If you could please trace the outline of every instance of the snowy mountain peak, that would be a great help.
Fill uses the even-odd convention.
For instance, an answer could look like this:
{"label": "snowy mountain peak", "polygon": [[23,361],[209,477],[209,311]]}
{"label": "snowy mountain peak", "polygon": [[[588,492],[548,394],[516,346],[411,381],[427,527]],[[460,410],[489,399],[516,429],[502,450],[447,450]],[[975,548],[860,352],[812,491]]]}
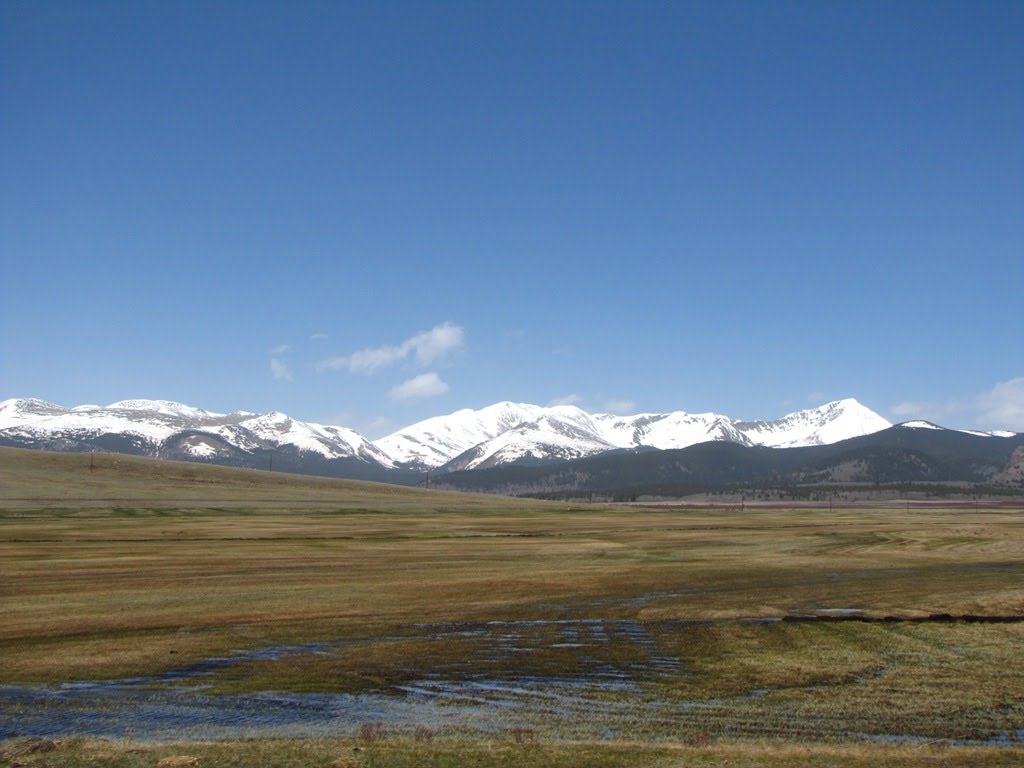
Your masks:
{"label": "snowy mountain peak", "polygon": [[950,430],[946,428],[925,420],[914,420],[897,424],[898,427],[903,428],[925,430],[950,431],[954,431],[978,437],[983,437],[987,438],[996,437],[1015,437],[1017,433],[1005,430],[1000,430],[986,431],[971,429],[962,429]]}
{"label": "snowy mountain peak", "polygon": [[573,405],[547,407],[503,401],[479,410],[464,409],[448,415],[427,419],[374,442],[400,464],[451,469],[468,469],[516,461],[576,458],[617,449],[675,449],[713,440],[777,447],[825,444],[885,429],[892,424],[850,397],[812,409],[795,412],[775,421],[742,422],[714,412],[692,414],[682,411],[621,416],[606,413],[590,414]]}
{"label": "snowy mountain peak", "polygon": [[737,426],[755,444],[770,447],[792,447],[829,444],[852,437],[870,434],[892,426],[890,422],[852,398],[826,403],[820,407],[793,412],[775,421],[737,422]]}
{"label": "snowy mountain peak", "polygon": [[35,398],[13,398],[0,402],[0,430],[18,426],[22,424],[31,422],[39,419],[66,413],[67,409],[55,404]]}
{"label": "snowy mountain peak", "polygon": [[502,401],[479,410],[463,409],[447,415],[426,419],[376,441],[375,445],[391,457],[396,463],[427,467],[441,466],[460,454],[525,422],[535,420],[544,414],[547,409],[539,406]]}
{"label": "snowy mountain peak", "polygon": [[156,413],[166,416],[200,419],[222,416],[223,414],[214,413],[173,401],[142,399],[129,399],[116,402],[105,407],[109,410],[118,410],[137,411],[145,413]]}
{"label": "snowy mountain peak", "polygon": [[36,398],[11,398],[0,402],[0,412],[18,412],[51,411],[66,411],[67,409],[53,403]]}

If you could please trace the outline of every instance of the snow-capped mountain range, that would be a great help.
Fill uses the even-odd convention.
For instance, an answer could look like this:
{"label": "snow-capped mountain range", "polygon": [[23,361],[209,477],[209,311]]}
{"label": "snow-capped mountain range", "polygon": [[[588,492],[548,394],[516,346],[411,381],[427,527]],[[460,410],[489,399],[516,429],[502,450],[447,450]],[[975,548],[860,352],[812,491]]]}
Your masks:
{"label": "snow-capped mountain range", "polygon": [[[123,400],[104,407],[88,405],[67,408],[37,399],[12,399],[0,403],[0,444],[68,451],[109,450],[157,457],[261,467],[265,461],[277,461],[280,468],[314,473],[347,474],[380,476],[398,470],[452,471],[493,467],[513,463],[540,463],[584,458],[607,452],[676,449],[710,441],[726,441],[743,445],[782,448],[823,445],[880,431],[893,425],[852,398],[789,414],[775,421],[740,421],[715,413],[691,414],[680,411],[631,415],[590,414],[574,406],[544,406],[503,402],[477,410],[466,409],[422,421],[372,442],[351,429],[299,421],[279,412],[256,414],[244,411],[222,414],[163,400]],[[907,422],[910,428],[939,428],[924,422]],[[972,433],[985,436],[1008,436],[1014,433]]]}
{"label": "snow-capped mountain range", "polygon": [[104,407],[89,405],[66,408],[36,399],[13,399],[0,402],[0,439],[9,444],[73,451],[97,448],[167,458],[216,461],[240,454],[290,450],[298,454],[311,454],[323,460],[348,459],[388,468],[394,468],[393,460],[369,441],[351,429],[297,421],[280,412],[262,414],[240,411],[227,414],[215,413],[174,402],[159,400],[123,400]]}
{"label": "snow-capped mountain range", "polygon": [[676,449],[707,441],[728,441],[746,445],[789,447],[825,444],[882,430],[892,424],[855,400],[848,399],[788,415],[776,421],[743,422],[715,413],[691,414],[682,411],[624,416],[588,413],[575,406],[541,406],[503,402],[475,411],[468,409],[422,421],[375,442],[397,463],[456,470],[483,468],[509,463],[575,459],[615,450]]}

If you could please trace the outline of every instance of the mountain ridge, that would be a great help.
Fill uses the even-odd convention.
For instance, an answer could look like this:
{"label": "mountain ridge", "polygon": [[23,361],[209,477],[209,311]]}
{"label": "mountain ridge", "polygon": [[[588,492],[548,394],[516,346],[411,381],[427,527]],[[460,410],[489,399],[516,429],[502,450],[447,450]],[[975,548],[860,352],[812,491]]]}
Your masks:
{"label": "mountain ridge", "polygon": [[776,447],[794,447],[825,444],[887,428],[892,424],[851,397],[815,408],[798,411],[773,421],[740,421],[715,412],[694,414],[680,411],[619,416],[612,414],[590,414],[574,406],[541,406],[504,402],[476,411],[466,409],[413,424],[374,442],[399,463],[423,469],[459,470],[488,467],[507,463],[575,459],[616,450],[634,450],[644,448],[677,449],[712,440]]}
{"label": "mountain ridge", "polygon": [[[69,408],[35,398],[15,398],[0,402],[0,444],[60,451],[106,451],[255,468],[269,468],[317,475],[414,482],[425,472],[446,474],[518,465],[529,466],[569,463],[600,456],[679,450],[709,442],[734,444],[742,447],[784,449],[829,445],[891,428],[891,423],[850,397],[770,421],[742,421],[715,413],[645,413],[628,416],[587,412],[572,405],[544,406],[503,401],[478,410],[466,409],[421,421],[372,442],[350,428],[300,421],[278,411],[262,414],[245,411],[219,413],[167,400],[124,399],[106,406],[82,405]],[[947,430],[924,422],[907,422],[908,429]],[[963,432],[988,437],[995,433]]]}
{"label": "mountain ridge", "polygon": [[747,445],[726,441],[709,441],[684,448],[658,451],[607,453],[560,463],[540,465],[514,464],[453,472],[436,477],[437,488],[550,498],[572,498],[580,493],[599,492],[626,499],[641,496],[684,496],[692,493],[730,489],[817,488],[832,486],[888,486],[952,484],[964,487],[999,487],[1009,493],[1024,493],[1024,434],[1003,437],[946,429],[926,429],[898,424],[885,430],[829,444],[786,449]]}

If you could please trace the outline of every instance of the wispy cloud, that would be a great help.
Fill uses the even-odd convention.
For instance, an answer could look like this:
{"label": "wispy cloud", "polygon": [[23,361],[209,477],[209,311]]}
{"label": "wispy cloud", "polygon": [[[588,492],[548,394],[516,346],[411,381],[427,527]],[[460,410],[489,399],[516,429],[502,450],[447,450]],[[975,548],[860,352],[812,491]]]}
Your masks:
{"label": "wispy cloud", "polygon": [[616,415],[630,415],[634,413],[636,409],[636,403],[629,399],[609,399],[602,402],[602,407],[607,412]]}
{"label": "wispy cloud", "polygon": [[981,394],[978,399],[980,424],[995,429],[1008,429],[1016,431],[1024,431],[1024,377],[1018,377],[995,385],[992,389]]}
{"label": "wispy cloud", "polygon": [[326,333],[321,332],[317,332],[312,334],[309,338],[310,341],[316,342],[320,342],[327,341],[329,337]]}
{"label": "wispy cloud", "polygon": [[970,401],[945,400],[943,401],[906,401],[898,403],[890,408],[892,415],[901,421],[916,420],[926,420],[940,422],[947,418],[968,410]]}
{"label": "wispy cloud", "polygon": [[290,345],[286,344],[281,344],[276,346],[270,350],[270,354],[279,356],[288,353],[291,349]]}
{"label": "wispy cloud", "polygon": [[632,399],[618,398],[608,398],[601,394],[595,395],[591,398],[585,398],[573,393],[549,401],[547,406],[575,406],[589,410],[589,405],[595,403],[598,412],[620,415],[628,415],[636,412],[636,404]]}
{"label": "wispy cloud", "polygon": [[387,367],[405,358],[406,354],[401,347],[378,347],[359,350],[348,356],[336,357],[323,361],[318,365],[318,369],[340,369],[345,368],[354,373],[371,374],[381,368]]}
{"label": "wispy cloud", "polygon": [[397,425],[390,419],[383,416],[377,416],[368,420],[357,417],[352,411],[342,410],[328,415],[319,419],[319,423],[352,429],[371,441],[387,435],[395,431]]}
{"label": "wispy cloud", "polygon": [[320,361],[317,365],[317,370],[335,370],[346,369],[354,373],[369,374],[402,361],[411,359],[419,368],[444,363],[465,348],[465,334],[463,328],[446,321],[429,330],[418,333],[399,344],[365,348],[346,356],[337,356]]}
{"label": "wispy cloud", "polygon": [[449,386],[440,378],[436,372],[428,372],[414,377],[396,386],[389,391],[388,395],[391,400],[401,402],[436,397],[449,391]]}
{"label": "wispy cloud", "polygon": [[819,391],[815,391],[808,394],[807,399],[808,402],[814,405],[819,405],[823,403],[826,398],[825,393]]}
{"label": "wispy cloud", "polygon": [[287,363],[277,358],[270,359],[270,367],[273,378],[280,381],[293,381],[293,375],[291,370]]}
{"label": "wispy cloud", "polygon": [[578,405],[582,402],[582,398],[576,394],[569,394],[562,397],[556,398],[548,402],[548,406],[557,406]]}
{"label": "wispy cloud", "polygon": [[390,418],[379,416],[374,418],[364,425],[359,431],[370,440],[375,440],[385,436],[395,431],[396,425]]}
{"label": "wispy cloud", "polygon": [[923,419],[941,424],[948,419],[956,419],[962,424],[984,429],[1007,429],[1015,431],[1024,431],[1024,376],[997,383],[991,388],[973,396],[960,399],[950,399],[935,401],[906,401],[895,404],[890,409],[891,416],[901,421]]}

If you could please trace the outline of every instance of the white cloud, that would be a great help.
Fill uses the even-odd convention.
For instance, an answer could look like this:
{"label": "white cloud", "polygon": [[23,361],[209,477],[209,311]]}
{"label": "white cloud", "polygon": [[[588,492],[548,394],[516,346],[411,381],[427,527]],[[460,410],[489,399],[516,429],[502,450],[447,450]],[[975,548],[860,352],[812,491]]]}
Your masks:
{"label": "white cloud", "polygon": [[431,330],[419,333],[405,342],[402,346],[413,353],[419,365],[426,366],[445,360],[451,355],[463,349],[465,342],[463,328],[447,322],[436,326]]}
{"label": "white cloud", "polygon": [[981,425],[994,429],[1007,429],[1015,431],[1024,431],[1024,377],[1019,377],[1004,382],[998,383],[990,390],[981,394],[978,398],[979,416]]}
{"label": "white cloud", "polygon": [[636,403],[628,399],[610,399],[603,402],[603,407],[606,412],[616,415],[630,415],[634,413],[636,408]]}
{"label": "white cloud", "polygon": [[316,342],[320,342],[328,340],[328,336],[326,333],[318,332],[312,334],[309,338],[310,341]]}
{"label": "white cloud", "polygon": [[371,440],[375,440],[390,434],[395,431],[396,427],[395,423],[388,418],[382,416],[378,416],[373,419],[362,427],[359,432]]}
{"label": "white cloud", "polygon": [[557,406],[578,405],[582,402],[582,398],[576,394],[568,394],[568,395],[549,401],[548,406]]}
{"label": "white cloud", "polygon": [[292,382],[293,380],[293,375],[289,366],[284,362],[275,357],[270,360],[270,367],[272,375],[275,380]]}
{"label": "white cloud", "polygon": [[934,422],[944,426],[954,426],[946,422],[956,416],[959,426],[969,426],[985,430],[1004,429],[1015,431],[1024,431],[1024,377],[1018,377],[994,385],[991,389],[967,398],[936,401],[906,401],[895,404],[890,409],[890,413],[899,421],[922,419]]}
{"label": "white cloud", "polygon": [[329,358],[317,364],[317,370],[333,369],[346,369],[354,373],[371,374],[382,368],[387,367],[411,357],[416,365],[420,367],[443,363],[465,348],[464,329],[447,321],[429,330],[418,333],[398,345],[388,345],[361,349],[349,355]]}
{"label": "white cloud", "polygon": [[449,391],[449,386],[434,372],[428,372],[414,377],[392,388],[388,394],[389,398],[395,401],[405,401],[435,397],[443,394]]}
{"label": "white cloud", "polygon": [[369,348],[357,351],[346,357],[338,357],[326,362],[324,367],[336,369],[345,368],[352,372],[370,374],[381,368],[389,366],[403,359],[407,354],[399,347],[390,347]]}
{"label": "white cloud", "polygon": [[969,407],[969,403],[955,400],[947,400],[945,401],[906,401],[898,403],[890,408],[891,413],[898,421],[921,420],[939,422],[957,413],[962,412]]}
{"label": "white cloud", "polygon": [[282,355],[288,353],[291,349],[290,345],[286,344],[280,344],[270,350],[270,354],[275,355]]}

